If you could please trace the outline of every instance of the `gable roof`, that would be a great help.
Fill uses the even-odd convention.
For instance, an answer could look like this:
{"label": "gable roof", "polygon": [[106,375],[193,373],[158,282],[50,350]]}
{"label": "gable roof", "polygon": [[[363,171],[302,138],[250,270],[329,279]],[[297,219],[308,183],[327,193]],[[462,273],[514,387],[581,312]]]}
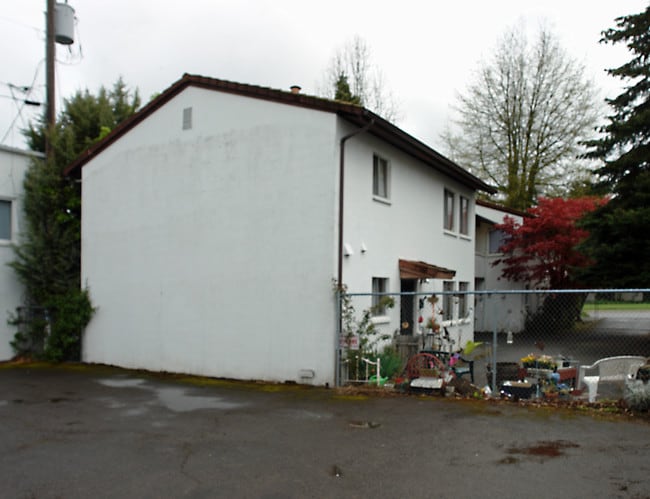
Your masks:
{"label": "gable roof", "polygon": [[524,217],[530,217],[531,215],[526,211],[508,207],[504,205],[497,202],[490,201],[482,199],[476,199],[476,204],[484,207],[489,208],[506,213],[517,216]]}
{"label": "gable roof", "polygon": [[66,168],[64,174],[79,176],[81,168],[89,161],[189,86],[228,93],[321,111],[334,113],[349,122],[360,127],[373,123],[368,132],[409,155],[431,166],[437,170],[474,189],[494,193],[495,189],[450,160],[381,117],[358,105],[303,94],[217,79],[196,75],[184,74],[182,78],[173,84],[139,111],[121,123],[103,139],[80,154],[78,158]]}
{"label": "gable roof", "polygon": [[[481,199],[476,199],[476,218],[492,225],[498,224],[502,224],[504,216],[508,215],[512,215],[523,218],[529,218],[533,216],[529,213],[518,209],[510,208],[498,203]],[[495,220],[495,217],[485,210],[480,210],[480,207],[488,208],[504,215]]]}

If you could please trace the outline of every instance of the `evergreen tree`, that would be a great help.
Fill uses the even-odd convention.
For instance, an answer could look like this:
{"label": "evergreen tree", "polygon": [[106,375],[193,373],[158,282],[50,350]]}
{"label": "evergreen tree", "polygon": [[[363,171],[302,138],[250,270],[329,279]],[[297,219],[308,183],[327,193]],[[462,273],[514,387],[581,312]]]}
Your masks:
{"label": "evergreen tree", "polygon": [[336,83],[336,86],[334,99],[340,101],[346,102],[358,105],[361,105],[361,99],[357,96],[353,95],[350,89],[348,79],[345,73],[341,73]]}
{"label": "evergreen tree", "polygon": [[30,125],[24,132],[31,150],[44,151],[46,133],[52,146],[52,154],[46,161],[33,159],[24,179],[24,203],[25,226],[21,240],[15,249],[16,260],[11,264],[26,289],[25,304],[28,309],[45,310],[49,328],[47,336],[42,316],[35,321],[29,320],[12,344],[18,353],[39,353],[40,349],[46,358],[53,360],[74,360],[80,357],[80,334],[92,315],[92,309],[87,290],[82,289],[80,279],[80,223],[81,207],[80,184],[64,176],[63,171],[82,151],[104,136],[120,122],[135,112],[141,103],[137,92],[132,96],[120,78],[111,91],[101,88],[96,96],[87,92],[78,92],[64,103],[64,107],[53,129],[47,133],[43,117],[37,126]]}
{"label": "evergreen tree", "polygon": [[380,68],[372,62],[371,48],[364,39],[359,36],[355,36],[336,50],[324,74],[324,81],[318,93],[324,97],[349,102],[363,106],[378,114],[389,121],[394,122],[399,121],[401,113],[398,102],[394,97]]}
{"label": "evergreen tree", "polygon": [[612,110],[607,123],[601,130],[604,135],[601,139],[587,142],[591,149],[587,157],[600,159],[605,163],[597,172],[600,178],[599,191],[611,193],[611,201],[584,219],[583,226],[591,233],[583,248],[597,262],[583,276],[594,286],[623,287],[647,287],[650,283],[650,263],[646,257],[650,252],[650,6],[643,13],[616,18],[616,27],[603,32],[602,42],[614,44],[624,42],[633,54],[632,60],[617,68],[608,70],[608,74],[628,82],[623,92],[615,98],[606,100]]}

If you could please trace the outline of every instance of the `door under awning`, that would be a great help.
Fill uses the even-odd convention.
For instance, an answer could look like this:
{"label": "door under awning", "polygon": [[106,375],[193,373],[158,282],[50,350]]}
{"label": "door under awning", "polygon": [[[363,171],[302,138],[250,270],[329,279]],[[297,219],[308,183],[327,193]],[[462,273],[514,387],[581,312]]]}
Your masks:
{"label": "door under awning", "polygon": [[440,267],[421,261],[413,261],[400,259],[399,261],[400,279],[424,279],[428,278],[439,279],[452,279],[455,275],[457,271]]}

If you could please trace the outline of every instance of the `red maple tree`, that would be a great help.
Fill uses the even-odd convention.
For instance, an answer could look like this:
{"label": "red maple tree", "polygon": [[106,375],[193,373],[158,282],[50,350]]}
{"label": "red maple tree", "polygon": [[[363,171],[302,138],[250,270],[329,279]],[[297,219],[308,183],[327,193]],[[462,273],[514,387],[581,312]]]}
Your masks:
{"label": "red maple tree", "polygon": [[607,202],[607,199],[592,197],[581,197],[572,199],[554,198],[539,198],[537,206],[531,208],[526,212],[531,216],[525,217],[520,224],[511,216],[504,217],[504,223],[495,226],[504,232],[504,242],[499,249],[505,256],[494,262],[494,266],[502,262],[505,266],[502,272],[502,277],[515,281],[528,281],[535,284],[540,284],[551,289],[565,289],[577,285],[572,278],[572,269],[587,267],[591,262],[584,254],[577,250],[577,245],[586,239],[588,232],[575,223],[585,215]]}

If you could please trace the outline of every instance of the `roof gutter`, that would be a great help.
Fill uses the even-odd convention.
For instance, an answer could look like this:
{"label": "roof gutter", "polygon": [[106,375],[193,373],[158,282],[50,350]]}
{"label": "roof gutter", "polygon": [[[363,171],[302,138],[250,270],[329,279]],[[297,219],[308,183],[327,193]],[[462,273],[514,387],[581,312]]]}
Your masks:
{"label": "roof gutter", "polygon": [[340,154],[339,177],[339,205],[338,228],[338,261],[337,286],[340,292],[343,288],[343,274],[342,270],[343,260],[343,253],[344,205],[345,150],[345,142],[357,135],[367,132],[373,126],[376,121],[372,117],[369,122],[364,126],[342,137],[340,141]]}

